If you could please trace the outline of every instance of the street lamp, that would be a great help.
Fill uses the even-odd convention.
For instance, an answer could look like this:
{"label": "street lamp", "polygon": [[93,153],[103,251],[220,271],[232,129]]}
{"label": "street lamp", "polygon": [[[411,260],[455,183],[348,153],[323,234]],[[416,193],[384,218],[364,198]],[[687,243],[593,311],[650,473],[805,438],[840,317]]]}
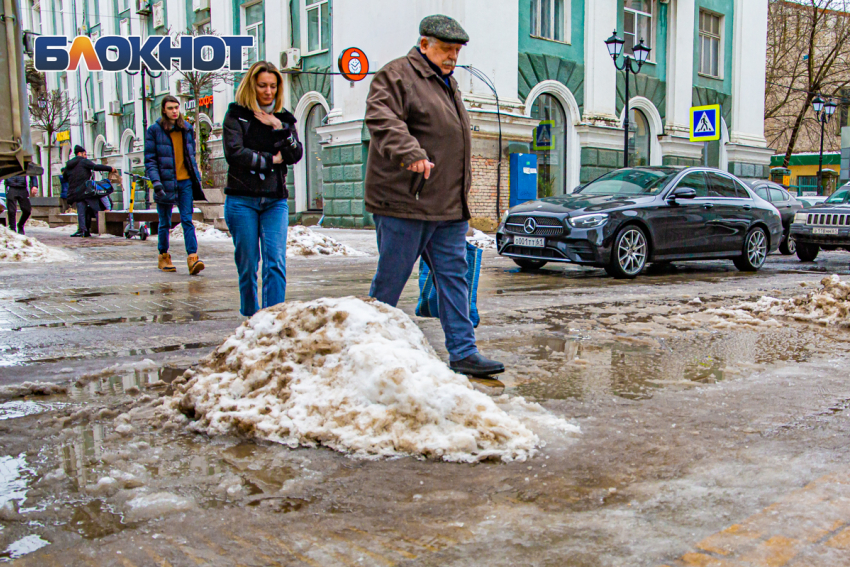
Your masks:
{"label": "street lamp", "polygon": [[826,101],[818,94],[812,102],[812,106],[815,111],[817,119],[821,126],[819,165],[817,177],[818,183],[818,194],[822,196],[823,192],[822,174],[823,168],[823,143],[825,126],[837,109],[837,104],[831,100]]}
{"label": "street lamp", "polygon": [[[625,131],[624,154],[624,167],[629,167],[629,147],[628,149],[630,127],[629,104],[629,73],[637,75],[649,56],[651,49],[644,44],[644,39],[640,39],[639,44],[633,47],[633,57],[627,54],[623,56],[623,61],[622,65],[618,63],[618,58],[622,53],[625,41],[617,35],[616,29],[611,36],[605,42],[608,51],[614,62],[615,66],[618,70],[625,70],[625,112],[624,127]],[[632,67],[635,61],[637,64],[637,68]]]}

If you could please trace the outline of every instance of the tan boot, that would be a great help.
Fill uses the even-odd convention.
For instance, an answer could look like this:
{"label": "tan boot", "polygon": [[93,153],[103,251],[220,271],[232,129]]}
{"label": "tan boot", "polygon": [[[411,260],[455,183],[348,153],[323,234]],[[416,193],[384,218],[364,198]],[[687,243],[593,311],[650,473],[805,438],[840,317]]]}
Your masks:
{"label": "tan boot", "polygon": [[158,255],[158,268],[163,271],[170,272],[176,272],[176,267],[173,265],[170,254],[166,252]]}
{"label": "tan boot", "polygon": [[198,254],[192,254],[187,257],[187,263],[189,270],[189,275],[196,275],[206,267],[200,259],[199,260]]}

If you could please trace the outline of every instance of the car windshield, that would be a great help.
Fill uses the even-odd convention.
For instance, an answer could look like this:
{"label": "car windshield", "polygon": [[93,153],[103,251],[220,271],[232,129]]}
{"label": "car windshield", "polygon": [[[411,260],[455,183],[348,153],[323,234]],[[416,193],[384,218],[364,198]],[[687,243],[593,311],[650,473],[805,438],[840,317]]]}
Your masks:
{"label": "car windshield", "polygon": [[581,195],[625,195],[629,196],[650,195],[657,195],[663,190],[669,180],[678,172],[671,169],[645,169],[629,168],[614,171],[601,177],[587,185],[581,191]]}
{"label": "car windshield", "polygon": [[841,204],[845,202],[848,195],[849,191],[845,190],[843,191],[839,191],[831,195],[830,197],[826,199],[825,204]]}

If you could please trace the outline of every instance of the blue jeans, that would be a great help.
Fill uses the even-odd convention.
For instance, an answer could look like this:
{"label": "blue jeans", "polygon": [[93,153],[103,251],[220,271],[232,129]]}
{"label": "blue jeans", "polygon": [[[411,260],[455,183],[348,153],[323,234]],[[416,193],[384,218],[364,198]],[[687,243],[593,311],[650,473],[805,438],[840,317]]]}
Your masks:
{"label": "blue jeans", "polygon": [[[178,200],[177,204],[184,236],[184,244],[188,255],[197,254],[198,246],[192,217],[193,213],[193,192],[191,180],[177,181],[177,194]],[[158,229],[158,249],[160,254],[167,252],[169,248],[169,233],[170,235],[173,205],[157,203],[156,206],[159,218]]]}
{"label": "blue jeans", "polygon": [[262,276],[262,307],[264,308],[284,302],[286,286],[286,243],[288,227],[288,202],[284,199],[235,196],[227,195],[225,202],[225,219],[232,236],[235,248],[234,256],[238,274],[241,303],[240,313],[245,316],[252,316],[259,310],[257,272],[261,254],[263,263]]}
{"label": "blue jeans", "polygon": [[436,287],[439,299],[439,316],[445,336],[445,344],[452,361],[460,360],[478,352],[476,345],[473,325],[469,317],[469,290],[466,278],[467,269],[465,236],[468,230],[468,221],[422,221],[374,215],[379,251],[378,267],[372,282],[369,296],[395,307],[418,259],[421,255],[434,272]]}

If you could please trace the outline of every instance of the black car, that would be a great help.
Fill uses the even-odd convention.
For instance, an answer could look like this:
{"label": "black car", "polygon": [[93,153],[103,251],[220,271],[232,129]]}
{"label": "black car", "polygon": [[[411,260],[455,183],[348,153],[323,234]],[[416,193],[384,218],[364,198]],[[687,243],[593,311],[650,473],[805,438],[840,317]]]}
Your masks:
{"label": "black car", "polygon": [[782,237],[782,223],[776,208],[756,195],[742,182],[730,174],[714,169],[699,167],[638,167],[613,171],[584,186],[578,193],[526,202],[510,209],[503,218],[497,233],[497,253],[511,258],[523,269],[538,269],[548,262],[567,262],[602,267],[611,275],[618,278],[635,278],[648,263],[706,259],[732,259],[739,270],[755,271],[763,265],[767,255],[778,247]]}
{"label": "black car", "polygon": [[850,251],[850,188],[842,188],[831,195],[822,203],[797,214],[791,227],[790,234],[797,244],[796,252],[799,259],[806,262],[814,260],[821,249],[828,250],[844,249]]}
{"label": "black car", "polygon": [[807,207],[780,184],[768,180],[743,178],[743,181],[749,185],[758,196],[774,205],[780,213],[784,230],[782,241],[779,246],[779,251],[784,255],[793,255],[796,251],[796,245],[794,239],[789,237],[791,225],[794,221],[796,213]]}

